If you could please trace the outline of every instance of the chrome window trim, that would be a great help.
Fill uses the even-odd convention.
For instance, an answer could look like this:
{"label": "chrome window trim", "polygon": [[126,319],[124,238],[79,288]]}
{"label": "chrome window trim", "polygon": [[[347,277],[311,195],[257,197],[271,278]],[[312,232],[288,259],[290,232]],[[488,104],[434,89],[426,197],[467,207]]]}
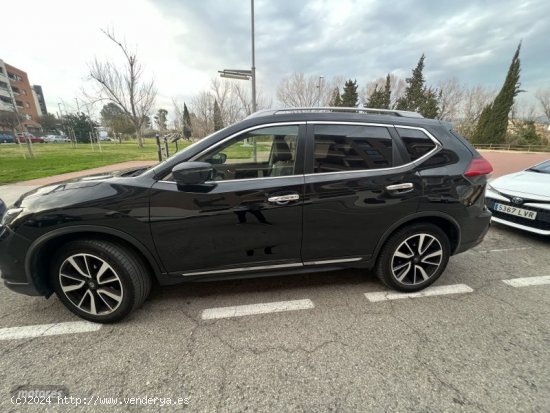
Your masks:
{"label": "chrome window trim", "polygon": [[[341,125],[372,126],[390,128],[389,127],[419,130],[425,134],[435,144],[435,148],[418,159],[402,165],[387,168],[369,169],[316,173],[312,173],[300,175],[292,175],[272,177],[263,177],[242,179],[238,179],[215,181],[208,181],[205,183],[210,184],[214,183],[218,184],[226,182],[248,181],[285,178],[319,176],[346,174],[352,174],[354,175],[363,174],[367,172],[386,171],[396,170],[420,164],[444,147],[427,129],[417,126],[411,126],[365,122],[343,121],[298,121],[296,122],[286,122],[272,123],[254,126],[235,133],[199,153],[190,159],[189,161],[195,160],[206,152],[241,134],[257,129],[276,126],[303,125],[328,124]],[[176,184],[174,181],[158,180],[157,182]]]}
{"label": "chrome window trim", "polygon": [[362,257],[354,257],[352,258],[336,259],[326,260],[312,261],[300,262],[285,264],[266,265],[249,267],[243,267],[228,269],[217,270],[207,271],[198,271],[183,273],[180,275],[185,276],[203,275],[212,274],[218,274],[240,272],[252,271],[269,269],[288,268],[292,268],[308,266],[313,265],[320,265],[338,263],[353,262],[362,260]]}
{"label": "chrome window trim", "polygon": [[[201,156],[207,152],[240,135],[257,129],[261,129],[278,126],[285,126],[304,125],[307,123],[304,121],[298,121],[294,122],[283,122],[273,123],[258,125],[244,129],[229,136],[225,138],[213,145],[207,148],[200,152],[196,155],[192,157],[189,161],[194,161]],[[249,178],[252,179],[257,179],[255,178]]]}
{"label": "chrome window trim", "polygon": [[[332,124],[355,125],[369,126],[401,128],[419,130],[427,135],[426,136],[434,142],[435,146],[432,150],[416,160],[410,162],[402,165],[385,168],[369,169],[331,172],[305,174],[305,176],[321,176],[341,174],[363,174],[367,172],[386,171],[395,170],[408,167],[411,165],[418,165],[440,150],[444,146],[428,131],[422,127],[397,125],[393,124],[384,124],[363,122],[335,121],[308,121],[307,124]],[[393,140],[393,136],[389,138]]]}

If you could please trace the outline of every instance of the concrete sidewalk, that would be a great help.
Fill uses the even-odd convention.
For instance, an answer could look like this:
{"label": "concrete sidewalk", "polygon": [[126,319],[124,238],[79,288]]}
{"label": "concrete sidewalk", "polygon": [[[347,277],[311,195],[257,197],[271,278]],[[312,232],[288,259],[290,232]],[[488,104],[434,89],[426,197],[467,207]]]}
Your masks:
{"label": "concrete sidewalk", "polygon": [[98,174],[137,167],[155,165],[157,161],[129,161],[127,162],[119,163],[96,168],[62,174],[31,180],[18,182],[13,184],[0,186],[0,197],[8,206],[14,203],[21,195],[38,187],[54,183],[78,178],[84,176]]}

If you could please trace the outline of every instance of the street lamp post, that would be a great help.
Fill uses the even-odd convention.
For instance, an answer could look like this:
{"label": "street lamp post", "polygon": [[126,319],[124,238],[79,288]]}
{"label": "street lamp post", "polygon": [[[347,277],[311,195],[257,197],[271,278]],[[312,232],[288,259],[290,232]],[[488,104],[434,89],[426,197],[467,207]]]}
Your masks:
{"label": "street lamp post", "polygon": [[255,55],[255,32],[254,9],[254,0],[251,0],[251,33],[252,55],[252,63],[251,70],[227,69],[218,72],[220,73],[220,77],[235,79],[240,80],[252,80],[252,113],[256,112],[257,108],[256,99],[256,78]]}
{"label": "street lamp post", "polygon": [[321,106],[320,102],[321,94],[321,83],[323,78],[324,80],[324,76],[319,76],[318,84],[317,89],[318,87],[318,94],[317,105],[320,106]]}

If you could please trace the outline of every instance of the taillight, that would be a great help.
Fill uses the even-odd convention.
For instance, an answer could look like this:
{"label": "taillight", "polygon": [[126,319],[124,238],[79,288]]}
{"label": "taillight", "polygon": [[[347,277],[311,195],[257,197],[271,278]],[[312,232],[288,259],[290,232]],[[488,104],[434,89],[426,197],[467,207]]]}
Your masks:
{"label": "taillight", "polygon": [[464,175],[468,177],[490,174],[493,170],[492,166],[484,157],[482,157],[472,159],[472,160],[468,166]]}

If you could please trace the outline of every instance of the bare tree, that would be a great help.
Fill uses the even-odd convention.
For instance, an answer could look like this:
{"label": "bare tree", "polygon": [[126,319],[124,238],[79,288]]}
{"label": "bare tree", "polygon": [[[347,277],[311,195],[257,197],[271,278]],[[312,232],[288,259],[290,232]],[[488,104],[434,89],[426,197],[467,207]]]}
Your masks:
{"label": "bare tree", "polygon": [[465,87],[461,85],[457,78],[454,77],[449,79],[439,82],[438,86],[439,94],[439,108],[438,119],[449,121],[459,120],[465,93]]}
{"label": "bare tree", "polygon": [[485,106],[491,103],[496,94],[495,90],[478,85],[464,90],[464,91],[459,118],[456,122],[456,127],[459,132],[468,138],[470,138],[473,132],[481,114]]}
{"label": "bare tree", "polygon": [[92,97],[96,100],[110,101],[116,104],[127,114],[135,128],[139,146],[143,147],[142,131],[146,118],[150,113],[156,99],[157,91],[153,80],[147,81],[143,79],[143,67],[138,59],[137,52],[131,50],[125,43],[118,40],[112,31],[101,30],[105,35],[119,47],[123,54],[125,61],[122,67],[108,61],[102,62],[96,58],[89,66],[89,77],[95,81],[95,89]]}
{"label": "bare tree", "polygon": [[174,114],[174,129],[179,131],[182,130],[183,126],[183,106],[179,106],[181,105],[173,98],[172,99],[173,108]]}
{"label": "bare tree", "polygon": [[[405,80],[394,74],[390,72],[390,89],[391,93],[390,98],[390,106],[391,108],[395,107],[397,100],[403,95],[406,88],[406,84]],[[384,89],[386,82],[386,76],[384,76],[367,83],[362,89],[360,96],[362,103],[366,103],[369,99],[375,89]]]}
{"label": "bare tree", "polygon": [[[214,102],[218,102],[222,118],[223,125],[230,125],[244,118],[252,113],[251,95],[250,90],[244,82],[224,80],[217,78],[212,78],[209,89],[201,92],[192,98],[190,106],[193,120],[193,133],[195,137],[201,138],[213,132],[214,130]],[[258,91],[256,100],[258,109],[266,108],[271,106],[271,102],[265,99],[261,91]],[[179,111],[183,111],[182,107],[173,100],[175,106]]]}
{"label": "bare tree", "polygon": [[326,105],[330,100],[331,94],[335,86],[333,86],[334,81],[328,81],[318,76],[307,76],[300,72],[296,72],[282,79],[277,89],[277,98],[285,107],[309,107],[321,105]]}
{"label": "bare tree", "polygon": [[[18,129],[23,132],[26,130],[22,122],[24,121],[24,117],[16,109],[14,104],[14,111],[8,111],[0,110],[0,125],[4,126],[12,130],[14,134],[14,138],[17,142],[21,143],[18,135]],[[34,158],[34,154],[31,139],[26,135],[25,140],[27,147],[28,154],[30,158]],[[25,157],[24,153],[22,157]],[[22,148],[22,145],[19,146]]]}
{"label": "bare tree", "polygon": [[537,90],[536,95],[536,97],[542,109],[543,113],[546,117],[549,122],[550,120],[550,88],[545,88],[547,89],[541,89]]}
{"label": "bare tree", "polygon": [[[250,88],[246,87],[242,82],[234,82],[232,91],[237,98],[240,103],[242,113],[242,117],[249,116],[252,112],[252,102]],[[272,101],[264,96],[261,90],[257,89],[256,104],[258,110],[266,109],[272,107]]]}
{"label": "bare tree", "polygon": [[214,131],[213,118],[213,110],[215,98],[209,91],[204,91],[192,98],[190,105],[194,136],[201,138],[208,135]]}

